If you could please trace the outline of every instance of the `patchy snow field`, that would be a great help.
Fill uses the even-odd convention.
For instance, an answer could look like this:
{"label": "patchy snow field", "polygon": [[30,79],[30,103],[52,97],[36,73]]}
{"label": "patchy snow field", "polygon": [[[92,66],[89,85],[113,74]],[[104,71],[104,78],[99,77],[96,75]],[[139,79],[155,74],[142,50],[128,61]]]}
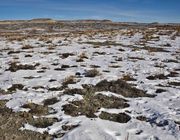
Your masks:
{"label": "patchy snow field", "polygon": [[[54,140],[138,140],[180,140],[180,36],[176,35],[176,30],[158,30],[155,28],[148,28],[144,30],[132,29],[124,29],[116,31],[109,31],[105,32],[76,34],[71,33],[66,36],[51,36],[47,38],[38,37],[34,38],[30,38],[20,41],[15,40],[11,41],[4,37],[0,38],[0,100],[6,100],[6,106],[16,112],[26,112],[32,114],[33,121],[25,122],[19,129],[20,131],[29,130],[52,135]],[[47,113],[41,113],[37,106],[42,106],[48,108]],[[126,82],[119,84],[118,79],[119,79]],[[98,87],[99,82],[104,86]],[[132,91],[137,90],[136,95]],[[112,84],[107,88],[107,84]],[[107,82],[104,85],[102,81]]]}

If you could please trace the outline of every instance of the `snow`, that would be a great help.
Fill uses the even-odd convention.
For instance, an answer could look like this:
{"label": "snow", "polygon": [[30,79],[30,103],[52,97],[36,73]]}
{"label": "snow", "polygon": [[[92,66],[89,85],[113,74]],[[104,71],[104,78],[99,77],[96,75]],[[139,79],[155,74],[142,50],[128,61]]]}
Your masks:
{"label": "snow", "polygon": [[[81,39],[83,43],[87,41],[102,42],[108,40],[108,34],[103,37],[102,32],[92,38],[84,35],[79,36],[72,39],[71,42],[67,41],[63,41],[62,38],[53,38],[53,44],[56,45],[55,50],[48,50],[46,43],[37,39],[28,39],[23,43],[33,46],[33,50],[32,57],[25,57],[25,55],[30,53],[26,51],[16,54],[7,55],[7,51],[1,52],[0,59],[1,66],[0,69],[0,89],[6,90],[13,84],[23,84],[28,91],[17,90],[12,94],[2,95],[0,92],[0,100],[9,100],[6,104],[7,107],[13,109],[15,112],[20,111],[30,111],[21,107],[21,106],[28,103],[42,104],[43,100],[58,96],[59,102],[49,106],[58,112],[57,113],[48,115],[45,117],[55,117],[62,121],[55,123],[47,128],[37,128],[26,123],[20,130],[29,130],[36,131],[41,133],[46,132],[53,134],[64,132],[61,127],[65,124],[78,124],[80,125],[67,133],[59,140],[92,140],[96,139],[101,140],[124,140],[128,138],[131,140],[153,140],[157,139],[166,140],[179,140],[180,136],[180,131],[178,125],[173,121],[180,121],[180,91],[178,86],[168,86],[168,83],[173,81],[180,82],[179,71],[178,76],[165,79],[148,80],[146,77],[151,75],[160,74],[168,75],[172,70],[180,68],[179,63],[165,63],[164,60],[170,59],[177,60],[178,54],[174,55],[180,48],[180,37],[176,37],[176,40],[171,40],[169,35],[161,35],[159,41],[148,41],[145,46],[154,47],[159,47],[165,44],[170,43],[172,47],[166,48],[165,49],[171,52],[149,52],[146,50],[141,49],[143,46],[136,44],[142,39],[143,35],[139,32],[130,37],[123,34],[129,30],[122,30],[110,40],[123,45],[129,45],[132,47],[116,46],[101,46],[98,48],[94,48],[93,45],[88,44],[78,43],[78,39]],[[128,123],[124,124],[103,120],[99,118],[91,119],[84,116],[72,117],[65,114],[61,107],[71,101],[83,100],[83,96],[77,94],[73,95],[63,95],[63,91],[48,91],[48,88],[53,87],[61,87],[64,79],[79,72],[83,75],[86,70],[91,69],[90,65],[96,65],[101,66],[97,69],[102,75],[91,78],[82,76],[78,83],[68,85],[69,88],[82,88],[82,84],[90,84],[95,85],[100,81],[105,79],[109,81],[119,79],[125,74],[133,75],[136,80],[128,83],[135,84],[137,88],[147,91],[148,94],[156,94],[157,96],[153,98],[142,97],[136,98],[125,98],[120,95],[106,91],[97,93],[95,94],[102,94],[108,96],[115,96],[121,98],[127,99],[130,107],[123,109],[111,109],[101,108],[97,114],[102,111],[113,113],[118,113],[128,111],[132,112],[128,114],[132,118]],[[22,64],[32,64],[39,63],[42,64],[35,69],[37,70],[20,70],[15,72],[5,71],[9,66],[9,62],[14,61],[14,57],[19,57],[18,61]],[[21,50],[22,44],[15,41],[14,43],[6,41],[6,39],[0,39],[0,49]],[[63,71],[55,71],[54,68],[60,67],[64,64],[72,66],[77,65],[77,67],[71,67]],[[87,54],[88,59],[84,59],[84,62],[76,62],[77,57],[84,52]],[[134,118],[140,115],[143,115],[150,119],[148,122],[140,121]],[[60,58],[61,53],[73,53],[74,55],[64,59]],[[38,70],[41,70],[41,67],[47,67],[44,73],[37,73]],[[166,90],[165,92],[159,93],[154,92],[159,88]],[[105,55],[94,55],[94,52],[105,52]],[[140,60],[131,60],[130,57],[145,58]],[[32,88],[37,86],[41,86],[45,88],[35,90]],[[115,64],[111,63],[114,62],[119,68],[108,67]],[[28,77],[30,76],[36,77],[33,79],[24,79],[24,77]],[[42,53],[49,51],[54,52],[46,55]],[[115,59],[121,57],[123,61],[115,61]],[[155,66],[156,64],[167,67],[162,68]],[[121,52],[117,50],[122,47],[125,51]],[[52,83],[48,82],[51,79],[57,79]],[[137,51],[133,51],[133,48],[140,48]],[[62,40],[62,44],[58,44],[59,40]],[[57,66],[52,66],[53,62],[57,64]],[[158,87],[159,84],[163,85],[165,87]],[[156,58],[156,62],[152,60]],[[110,72],[102,72],[105,70]],[[159,36],[155,34],[154,37]]]}

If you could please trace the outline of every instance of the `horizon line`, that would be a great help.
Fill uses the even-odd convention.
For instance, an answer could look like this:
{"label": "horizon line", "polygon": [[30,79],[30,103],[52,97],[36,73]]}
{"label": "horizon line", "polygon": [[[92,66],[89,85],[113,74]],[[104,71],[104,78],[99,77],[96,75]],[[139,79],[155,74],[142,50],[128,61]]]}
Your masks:
{"label": "horizon line", "polygon": [[130,21],[125,21],[115,20],[104,18],[98,18],[100,19],[96,18],[79,18],[75,19],[71,18],[73,19],[69,18],[69,19],[58,18],[42,17],[38,17],[36,18],[26,18],[22,19],[24,18],[20,19],[0,19],[0,22],[11,21],[24,21],[39,20],[48,20],[63,21],[89,21],[87,20],[92,21],[109,21],[115,23],[135,23],[144,24],[142,23],[147,24],[153,24],[151,23],[158,24],[180,24],[180,22],[164,22],[156,21],[150,22],[146,22]]}

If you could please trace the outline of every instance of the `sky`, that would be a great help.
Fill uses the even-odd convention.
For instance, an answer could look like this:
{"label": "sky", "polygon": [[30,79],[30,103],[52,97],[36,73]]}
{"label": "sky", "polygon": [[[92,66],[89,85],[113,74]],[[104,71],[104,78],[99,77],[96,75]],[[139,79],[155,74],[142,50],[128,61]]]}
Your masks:
{"label": "sky", "polygon": [[43,18],[50,18],[62,20],[87,19],[109,19],[114,21],[127,22],[149,22],[172,23],[180,23],[180,0],[0,0],[0,20],[24,19]]}

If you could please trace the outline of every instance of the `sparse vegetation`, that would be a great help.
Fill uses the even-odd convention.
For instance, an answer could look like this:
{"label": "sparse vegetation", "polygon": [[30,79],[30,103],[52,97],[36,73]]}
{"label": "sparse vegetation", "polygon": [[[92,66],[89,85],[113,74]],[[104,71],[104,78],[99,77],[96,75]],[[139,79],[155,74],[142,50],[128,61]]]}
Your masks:
{"label": "sparse vegetation", "polygon": [[126,123],[132,118],[130,116],[124,113],[115,114],[111,114],[106,112],[102,112],[99,117],[102,119],[107,120],[108,120],[120,123]]}
{"label": "sparse vegetation", "polygon": [[30,109],[29,113],[33,114],[34,115],[44,115],[48,114],[49,108],[45,106],[41,105],[38,105],[33,103],[30,103],[26,104],[21,107]]}
{"label": "sparse vegetation", "polygon": [[23,90],[24,86],[25,85],[19,84],[14,84],[9,88],[7,89],[10,93],[16,91],[18,89],[19,90]]}
{"label": "sparse vegetation", "polygon": [[24,45],[22,48],[23,50],[28,49],[32,49],[34,48],[30,45]]}
{"label": "sparse vegetation", "polygon": [[166,76],[163,74],[156,74],[158,75],[153,75],[146,77],[148,80],[152,80],[163,79],[168,79],[168,76]]}
{"label": "sparse vegetation", "polygon": [[[94,90],[90,88],[89,89],[78,91],[78,90],[73,94],[77,93],[81,93],[83,96],[83,100],[78,101],[74,101],[70,103],[63,106],[63,110],[64,110],[66,114],[73,116],[74,116],[84,115],[91,118],[98,117],[93,113],[96,113],[101,107],[108,108],[125,108],[130,106],[126,103],[127,101],[123,99],[111,96],[111,97],[106,96],[101,94],[98,94],[96,95]],[[74,92],[75,88],[74,90],[68,91],[69,92]],[[66,92],[67,94],[67,91]]]}
{"label": "sparse vegetation", "polygon": [[[49,19],[36,19],[27,21],[0,21],[0,41],[1,45],[0,62],[0,96],[5,101],[0,101],[0,139],[7,140],[33,140],[50,140],[55,138],[64,139],[74,136],[83,128],[83,136],[90,135],[103,125],[103,130],[97,131],[97,135],[107,137],[116,137],[128,140],[138,134],[137,138],[153,139],[157,137],[148,137],[153,133],[160,132],[171,137],[178,136],[177,131],[179,124],[178,120],[171,120],[172,117],[177,119],[178,105],[178,91],[180,84],[178,80],[179,72],[179,46],[180,28],[178,24],[167,24],[167,25],[156,23],[147,24],[133,23],[122,23],[103,20],[63,21],[57,21]],[[113,130],[108,126],[117,123],[125,123],[120,130],[118,124],[113,126]],[[134,128],[135,125],[143,124],[143,130]],[[34,129],[45,134],[38,133],[31,131]],[[81,128],[72,131],[76,126]],[[98,121],[106,123],[102,125],[96,121]],[[91,129],[91,122],[94,127]],[[156,128],[158,131],[151,131]],[[25,130],[20,132],[20,128]],[[29,124],[35,127],[31,127],[27,124]],[[171,131],[174,133],[165,133]],[[148,127],[151,125],[156,127]],[[106,124],[108,129],[106,130]]]}
{"label": "sparse vegetation", "polygon": [[58,102],[59,100],[55,97],[53,98],[47,99],[43,101],[43,102],[45,106],[54,104]]}
{"label": "sparse vegetation", "polygon": [[128,75],[123,75],[122,80],[127,81],[136,81],[136,79],[134,79],[131,75],[127,74]]}
{"label": "sparse vegetation", "polygon": [[97,69],[93,68],[95,69],[88,70],[84,73],[85,77],[93,77],[101,75],[100,74],[100,73]]}
{"label": "sparse vegetation", "polygon": [[39,128],[45,128],[52,125],[54,123],[58,121],[57,119],[53,118],[47,118],[44,117],[40,118],[34,118],[29,120],[28,123],[29,123],[33,126]]}
{"label": "sparse vegetation", "polygon": [[71,76],[66,77],[63,82],[62,84],[65,88],[68,84],[75,84],[76,83],[75,76],[71,75]]}
{"label": "sparse vegetation", "polygon": [[7,71],[10,70],[8,71],[15,72],[19,70],[35,70],[37,66],[41,65],[38,63],[34,64],[36,65],[32,65],[24,64],[26,65],[19,64],[16,62],[12,62],[8,65],[10,65],[9,69],[7,69]]}

